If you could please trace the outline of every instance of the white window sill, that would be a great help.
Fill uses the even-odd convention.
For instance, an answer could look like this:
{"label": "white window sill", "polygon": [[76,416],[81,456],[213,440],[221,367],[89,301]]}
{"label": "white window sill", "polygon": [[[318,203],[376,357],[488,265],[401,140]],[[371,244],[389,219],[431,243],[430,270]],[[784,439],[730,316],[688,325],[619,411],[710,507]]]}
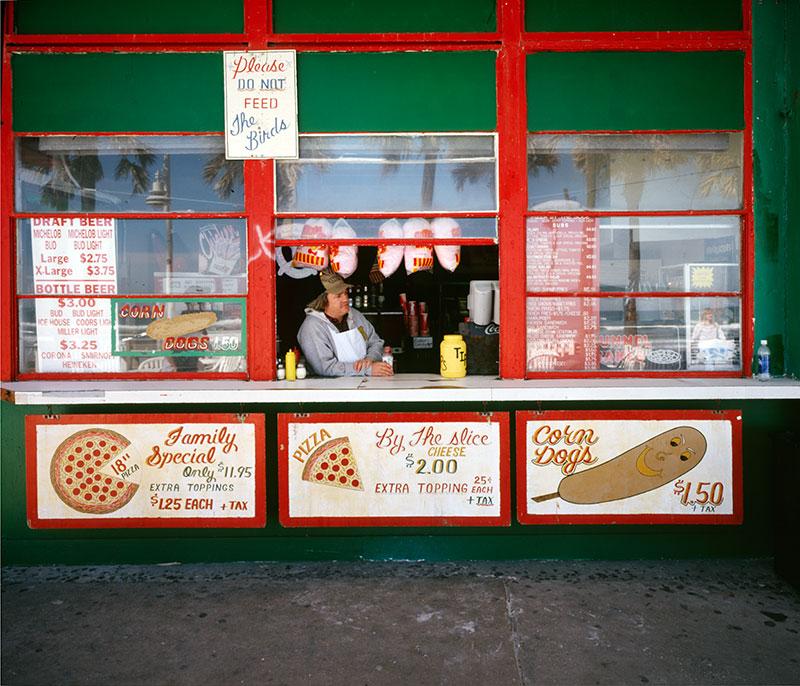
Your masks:
{"label": "white window sill", "polygon": [[460,379],[446,379],[434,374],[410,374],[387,378],[359,377],[270,382],[190,380],[184,381],[42,381],[8,382],[2,384],[2,399],[20,405],[43,405],[220,404],[264,403],[269,404],[301,403],[308,404],[335,403],[410,403],[598,401],[773,400],[800,399],[800,381],[792,379],[774,379],[764,383],[749,379],[670,379],[639,378],[598,379],[503,380],[486,376],[473,376]]}

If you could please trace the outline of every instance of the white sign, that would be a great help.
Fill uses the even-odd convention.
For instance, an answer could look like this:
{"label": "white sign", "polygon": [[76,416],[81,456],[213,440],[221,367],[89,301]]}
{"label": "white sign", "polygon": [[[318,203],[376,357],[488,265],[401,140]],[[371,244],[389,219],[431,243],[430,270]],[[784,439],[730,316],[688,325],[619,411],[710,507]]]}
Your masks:
{"label": "white sign", "polygon": [[282,479],[287,481],[288,503],[282,503],[282,521],[285,525],[314,523],[322,525],[338,521],[344,523],[378,525],[381,519],[390,524],[447,524],[451,518],[465,524],[468,519],[484,520],[493,518],[496,525],[503,514],[505,478],[502,467],[502,428],[499,421],[470,419],[449,421],[398,421],[396,417],[375,421],[381,415],[371,415],[370,420],[332,421],[288,421],[286,442],[281,444]]}
{"label": "white sign", "polygon": [[69,218],[35,218],[30,219],[34,289],[36,295],[58,295],[59,297],[35,299],[37,354],[37,373],[88,373],[120,371],[123,362],[112,356],[111,304],[109,299],[95,296],[113,295],[117,293],[116,237],[115,219],[91,217]]}
{"label": "white sign", "polygon": [[[31,517],[39,526],[71,520],[122,520],[121,526],[126,526],[125,520],[158,519],[185,520],[251,520],[263,518],[264,507],[257,499],[257,482],[264,474],[257,474],[257,425],[250,422],[173,421],[141,423],[92,422],[37,425],[35,436],[35,453],[28,456],[35,461],[36,497]],[[177,526],[189,526],[192,522],[187,521]]]}
{"label": "white sign", "polygon": [[224,52],[225,124],[226,157],[230,159],[287,158],[298,158],[297,92],[296,85],[296,52],[291,50],[283,51]]}
{"label": "white sign", "polygon": [[[524,424],[524,476],[525,482],[524,507],[519,508],[522,523],[536,523],[541,518],[550,522],[602,522],[614,517],[635,518],[640,522],[689,521],[694,518],[721,521],[739,517],[741,510],[737,460],[733,424],[740,424],[740,417],[704,418],[677,415],[673,418],[635,416],[623,419],[602,419],[595,416],[583,417],[578,413],[545,413],[545,417],[530,419]],[[519,413],[519,422],[528,413]]]}
{"label": "white sign", "polygon": [[39,295],[61,295],[84,296],[114,295],[117,291],[117,278],[115,220],[110,218],[81,217],[77,218],[37,218],[30,218],[34,288],[34,294]]}
{"label": "white sign", "polygon": [[122,359],[112,355],[111,299],[107,298],[63,297],[59,298],[39,298],[35,300],[37,353],[36,371],[40,373],[97,373],[122,371]]}

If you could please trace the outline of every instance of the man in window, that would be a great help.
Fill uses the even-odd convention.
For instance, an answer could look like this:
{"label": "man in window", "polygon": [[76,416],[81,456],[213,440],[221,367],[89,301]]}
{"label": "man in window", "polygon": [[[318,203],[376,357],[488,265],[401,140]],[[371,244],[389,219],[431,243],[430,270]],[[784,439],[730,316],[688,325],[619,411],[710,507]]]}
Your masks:
{"label": "man in window", "polygon": [[319,273],[324,291],[311,302],[306,309],[306,317],[298,332],[298,341],[305,357],[313,372],[320,376],[330,377],[367,375],[374,376],[389,376],[393,374],[392,367],[382,361],[383,340],[378,337],[374,328],[361,313],[349,306],[348,291],[351,286],[329,268]]}

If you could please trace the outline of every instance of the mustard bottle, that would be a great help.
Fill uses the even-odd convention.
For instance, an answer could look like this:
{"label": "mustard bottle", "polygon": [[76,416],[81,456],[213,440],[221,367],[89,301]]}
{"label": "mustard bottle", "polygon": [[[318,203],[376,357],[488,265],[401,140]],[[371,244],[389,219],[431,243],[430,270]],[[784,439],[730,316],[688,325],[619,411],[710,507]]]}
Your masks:
{"label": "mustard bottle", "polygon": [[296,380],[296,355],[294,351],[290,349],[286,354],[285,359],[286,376],[286,380],[291,381]]}
{"label": "mustard bottle", "polygon": [[465,377],[467,372],[467,347],[461,335],[457,334],[445,335],[440,345],[440,372],[443,377],[448,378],[458,378]]}

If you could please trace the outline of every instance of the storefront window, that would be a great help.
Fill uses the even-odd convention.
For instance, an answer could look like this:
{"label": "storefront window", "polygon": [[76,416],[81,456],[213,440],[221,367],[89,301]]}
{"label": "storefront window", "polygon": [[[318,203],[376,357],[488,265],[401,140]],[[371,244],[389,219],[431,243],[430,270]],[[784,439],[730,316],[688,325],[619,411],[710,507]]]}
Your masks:
{"label": "storefront window", "polygon": [[495,135],[444,135],[398,134],[394,135],[361,135],[301,136],[299,161],[280,161],[277,166],[276,205],[278,212],[322,212],[345,213],[354,212],[497,211]]}
{"label": "storefront window", "polygon": [[[221,136],[122,136],[106,137],[50,136],[17,139],[16,205],[26,215],[17,219],[17,285],[19,316],[18,344],[20,373],[90,374],[123,373],[242,373],[246,371],[247,219],[229,214],[244,209],[242,162],[226,161]],[[190,211],[203,214],[201,219],[175,213]],[[126,217],[126,213],[146,213],[154,218]]]}
{"label": "storefront window", "polygon": [[652,134],[530,135],[528,139],[528,206],[532,210],[558,209],[558,204],[564,201],[576,202],[579,207],[594,210],[713,210],[740,209],[742,202],[742,135],[738,133],[704,133],[700,134]]}
{"label": "storefront window", "polygon": [[16,209],[21,212],[95,212],[99,213],[146,212],[235,212],[244,210],[243,167],[241,160],[225,160],[223,137],[215,136],[59,136],[23,137],[17,139]]}
{"label": "storefront window", "polygon": [[629,372],[730,371],[739,369],[741,332],[740,303],[737,298],[577,298],[564,296],[556,298],[529,298],[527,302],[527,366],[529,372],[573,372],[580,371]]}

